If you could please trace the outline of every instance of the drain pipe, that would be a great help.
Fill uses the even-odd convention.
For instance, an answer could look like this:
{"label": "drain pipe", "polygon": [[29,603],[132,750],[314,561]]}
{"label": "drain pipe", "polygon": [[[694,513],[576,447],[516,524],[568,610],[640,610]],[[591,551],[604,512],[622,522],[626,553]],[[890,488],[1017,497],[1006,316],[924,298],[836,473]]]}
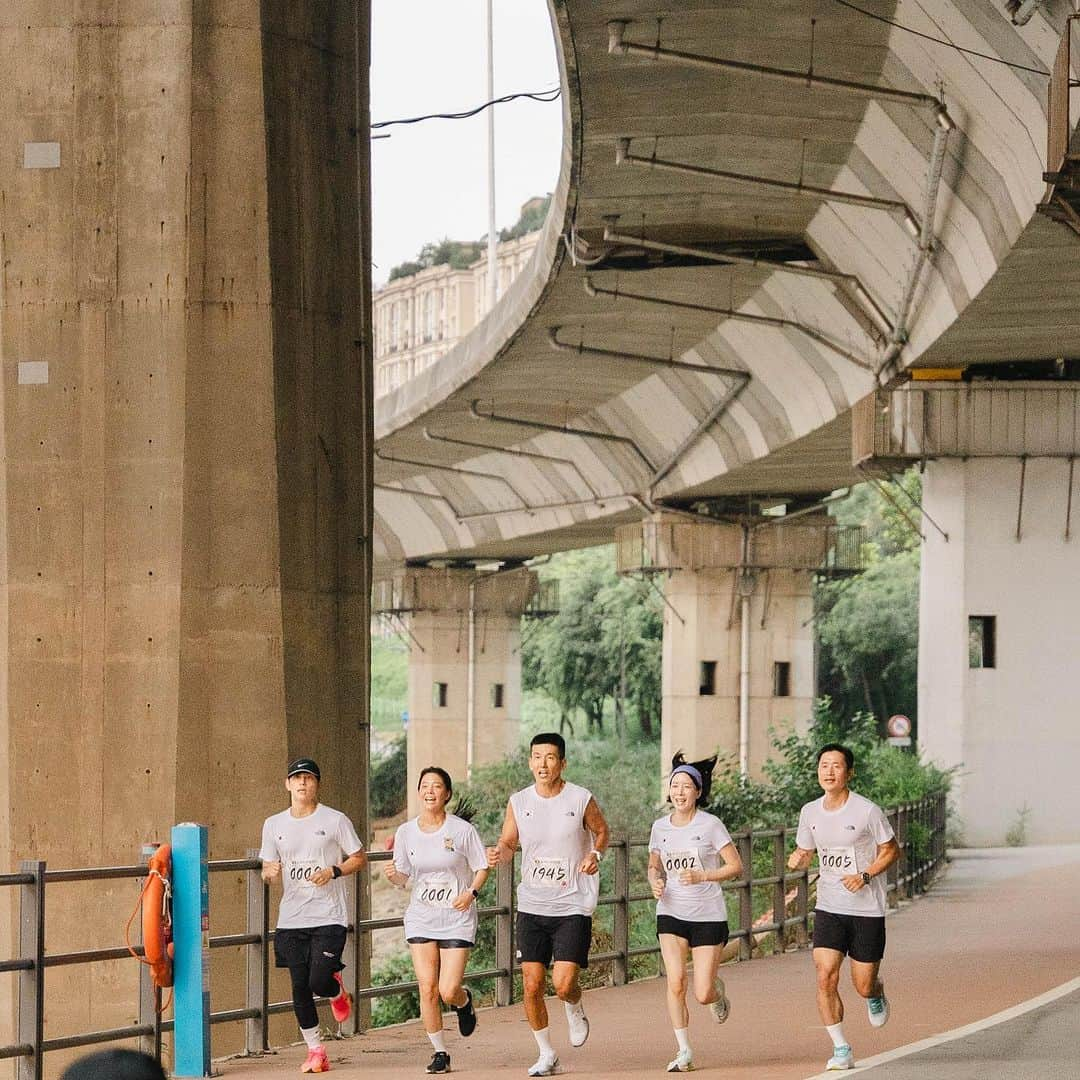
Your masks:
{"label": "drain pipe", "polygon": [[616,165],[628,164],[695,177],[703,177],[767,188],[784,192],[796,197],[848,204],[899,215],[906,229],[914,236],[919,236],[921,224],[909,206],[902,200],[868,195],[848,190],[828,188],[804,183],[801,179],[796,182],[708,167],[651,156],[636,155],[630,151],[631,137],[616,137]]}
{"label": "drain pipe", "polygon": [[890,377],[887,372],[898,359],[909,335],[908,321],[916,292],[924,269],[934,252],[934,225],[941,178],[943,171],[947,141],[953,125],[950,119],[948,126],[941,124],[936,128],[928,171],[924,213],[917,241],[918,245],[916,260],[908,276],[892,334],[876,373],[879,382]]}
{"label": "drain pipe", "polygon": [[468,597],[468,645],[466,699],[466,778],[471,782],[475,756],[475,707],[476,685],[476,577],[469,584]]}
{"label": "drain pipe", "polygon": [[590,275],[585,275],[584,290],[591,296],[609,296],[680,309],[721,316],[728,319],[776,328],[794,330],[843,357],[855,365],[869,371],[873,370],[873,365],[817,329],[791,319],[755,314],[732,308],[726,308],[658,297],[617,289],[607,289],[594,283]]}
{"label": "drain pipe", "polygon": [[893,325],[888,316],[866,289],[857,275],[840,271],[791,263],[785,263],[752,256],[745,256],[711,251],[707,249],[664,242],[617,232],[612,225],[606,224],[602,238],[608,243],[709,260],[722,265],[741,265],[824,280],[835,283],[852,297],[861,310],[878,331],[878,336],[891,333]]}
{"label": "drain pipe", "polygon": [[939,125],[952,124],[943,103],[930,95],[889,87],[820,75],[811,70],[803,71],[773,67],[748,62],[694,54],[663,48],[659,44],[647,45],[625,41],[625,30],[632,20],[611,20],[607,25],[609,38],[608,53],[614,55],[635,55],[656,61],[663,60],[686,66],[713,71],[725,70],[787,82],[803,87],[816,87],[844,92],[866,99],[892,100],[932,109]]}
{"label": "drain pipe", "polygon": [[750,604],[755,582],[754,577],[748,567],[750,548],[750,527],[743,524],[742,560],[737,585],[740,598],[740,666],[739,689],[739,762],[740,778],[749,779],[750,763]]}

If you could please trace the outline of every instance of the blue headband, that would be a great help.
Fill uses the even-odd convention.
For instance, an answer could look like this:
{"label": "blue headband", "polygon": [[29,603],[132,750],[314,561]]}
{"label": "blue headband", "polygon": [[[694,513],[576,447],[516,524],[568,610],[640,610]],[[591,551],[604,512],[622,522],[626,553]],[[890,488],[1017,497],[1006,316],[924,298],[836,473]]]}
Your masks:
{"label": "blue headband", "polygon": [[684,773],[690,777],[699,791],[703,790],[703,780],[702,775],[698,769],[691,765],[687,764],[683,764],[678,766],[673,770],[669,779],[669,784],[674,777],[680,773]]}

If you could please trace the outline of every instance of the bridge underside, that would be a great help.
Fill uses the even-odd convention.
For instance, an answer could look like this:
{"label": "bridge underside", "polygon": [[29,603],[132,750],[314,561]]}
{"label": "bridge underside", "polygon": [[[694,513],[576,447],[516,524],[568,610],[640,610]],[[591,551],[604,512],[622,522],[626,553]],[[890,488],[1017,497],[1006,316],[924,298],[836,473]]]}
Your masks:
{"label": "bridge underside", "polygon": [[[831,491],[904,462],[852,452],[869,438],[875,409],[851,410],[873,392],[917,377],[1068,378],[1080,353],[1080,238],[1064,224],[1060,197],[1045,215],[1047,153],[1066,154],[1057,192],[1069,181],[1068,57],[1060,50],[1070,5],[1050,0],[1021,28],[1000,7],[963,0],[900,0],[859,11],[844,3],[684,3],[662,11],[646,3],[568,1],[550,5],[563,73],[565,132],[561,178],[534,261],[484,323],[454,352],[376,405],[376,558],[384,573],[407,562],[518,562],[541,553],[611,541],[616,527],[671,512],[754,522],[764,510],[806,511]],[[922,709],[928,725],[961,730],[957,700],[1003,701],[1053,677],[1032,628],[1012,627],[1007,694],[988,690],[988,677],[966,674],[968,605],[1008,607],[982,577],[949,595],[960,606],[946,614],[941,553],[930,552],[935,587],[924,582],[924,617],[949,639],[940,651],[924,642]],[[1040,589],[1040,567],[1068,565],[1068,527],[1037,539],[1031,529],[1013,561],[1016,590]],[[1004,474],[1034,448],[1012,438],[1003,381],[987,424]],[[998,551],[992,488],[969,478],[963,503],[938,509],[985,522],[983,542]],[[979,748],[975,724],[971,741],[930,738],[949,764],[994,758]],[[1071,465],[1066,480],[1032,478],[1028,496],[1052,502],[1051,488],[1073,497]],[[1072,442],[1054,444],[1064,458],[1080,453],[1075,415],[1061,420],[1060,407],[1038,414],[1073,428]],[[1044,839],[1067,835],[1065,819],[1055,809],[1044,823]],[[1065,713],[1049,722],[1047,750],[1068,733]],[[934,457],[914,430],[912,462]],[[706,662],[711,631],[686,662]],[[974,785],[993,791],[995,765]],[[750,695],[762,672],[739,676]],[[761,656],[800,666],[763,646]],[[958,544],[975,551],[975,527]]]}

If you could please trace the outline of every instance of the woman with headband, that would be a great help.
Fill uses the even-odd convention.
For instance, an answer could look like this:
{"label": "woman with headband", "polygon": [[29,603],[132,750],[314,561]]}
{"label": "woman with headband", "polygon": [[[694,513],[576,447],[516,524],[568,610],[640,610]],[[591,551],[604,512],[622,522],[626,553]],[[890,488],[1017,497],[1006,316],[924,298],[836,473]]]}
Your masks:
{"label": "woman with headband", "polygon": [[699,808],[707,801],[715,759],[695,765],[685,763],[681,753],[675,756],[667,796],[674,810],[653,824],[649,844],[649,880],[657,905],[657,933],[666,972],[668,1008],[678,1046],[676,1057],[667,1065],[667,1072],[687,1072],[695,1068],[689,1038],[689,1014],[687,1006],[687,963],[691,956],[694,994],[698,1002],[708,1007],[717,1024],[726,1021],[730,1007],[722,980],[717,973],[729,934],[726,909],[721,883],[742,876],[741,858],[722,820]]}

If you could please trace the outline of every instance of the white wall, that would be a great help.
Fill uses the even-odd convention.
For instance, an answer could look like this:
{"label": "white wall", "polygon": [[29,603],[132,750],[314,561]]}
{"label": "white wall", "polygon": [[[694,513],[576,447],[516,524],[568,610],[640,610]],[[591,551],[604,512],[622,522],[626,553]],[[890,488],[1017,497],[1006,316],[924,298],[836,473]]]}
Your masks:
{"label": "white wall", "polygon": [[[1080,522],[1080,469],[1074,482],[1072,540],[1064,540],[1069,468],[1067,460],[1028,459],[1024,484],[1021,540],[1016,539],[1021,463],[1016,458],[930,461],[923,478],[924,507],[949,536],[948,543],[925,522],[920,599],[919,685],[919,736],[927,755],[941,764],[962,766],[954,797],[966,842],[978,845],[1001,844],[1023,806],[1029,806],[1028,842],[1044,843],[1080,840],[1080,800],[1077,777],[1080,755]],[[968,668],[967,632],[969,615],[996,615],[997,655],[994,669]]]}

